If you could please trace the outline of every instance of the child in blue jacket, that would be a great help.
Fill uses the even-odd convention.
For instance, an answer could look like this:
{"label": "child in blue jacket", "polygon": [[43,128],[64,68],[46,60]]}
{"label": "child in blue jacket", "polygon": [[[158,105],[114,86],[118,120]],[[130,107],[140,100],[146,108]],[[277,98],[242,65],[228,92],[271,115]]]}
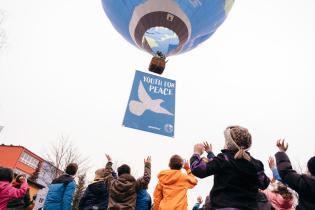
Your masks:
{"label": "child in blue jacket", "polygon": [[49,186],[49,190],[45,201],[44,208],[46,210],[71,210],[72,203],[74,191],[75,191],[76,185],[74,178],[75,175],[78,169],[78,165],[74,163],[70,163],[66,168],[65,173],[53,181]]}

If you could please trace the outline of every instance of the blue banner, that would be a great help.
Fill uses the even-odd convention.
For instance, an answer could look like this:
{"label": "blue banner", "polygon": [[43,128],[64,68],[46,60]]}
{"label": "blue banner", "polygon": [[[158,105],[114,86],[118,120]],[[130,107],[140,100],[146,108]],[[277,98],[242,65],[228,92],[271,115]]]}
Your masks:
{"label": "blue banner", "polygon": [[139,71],[136,71],[132,88],[130,96],[128,102],[123,122],[123,125],[127,127],[141,130],[171,137],[174,137],[175,101],[175,95],[176,81],[168,79],[162,77]]}

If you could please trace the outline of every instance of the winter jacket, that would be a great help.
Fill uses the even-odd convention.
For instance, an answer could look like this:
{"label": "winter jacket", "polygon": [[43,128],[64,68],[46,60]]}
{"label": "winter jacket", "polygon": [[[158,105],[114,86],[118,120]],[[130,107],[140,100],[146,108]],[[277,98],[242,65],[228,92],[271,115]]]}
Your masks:
{"label": "winter jacket", "polygon": [[291,163],[288,156],[287,156],[285,152],[279,152],[275,154],[277,166],[280,175],[283,181],[292,189],[296,191],[299,195],[299,203],[297,207],[296,206],[296,210],[311,210],[315,209],[315,176],[303,175],[298,174],[295,170],[292,169]]}
{"label": "winter jacket", "polygon": [[102,210],[106,210],[108,206],[108,189],[105,183],[104,179],[99,179],[97,180],[96,180],[86,188],[85,192],[80,201],[79,206],[79,210],[95,210],[97,209]]}
{"label": "winter jacket", "polygon": [[[20,209],[22,210],[28,207],[31,204],[30,193],[28,188],[25,194],[22,198],[18,198],[10,200],[7,206],[7,210],[10,209]],[[13,181],[12,186],[18,189],[22,188],[21,187],[21,183],[15,182],[14,183]]]}
{"label": "winter jacket", "polygon": [[18,189],[14,187],[8,182],[4,181],[0,181],[0,210],[5,210],[10,199],[22,198],[25,194],[27,190],[28,186],[27,182],[26,181],[22,183],[21,187]]}
{"label": "winter jacket", "polygon": [[204,210],[204,207],[199,208],[201,204],[200,203],[196,203],[193,207],[193,209],[191,210]]}
{"label": "winter jacket", "polygon": [[120,175],[116,180],[112,174],[113,169],[112,168],[112,162],[107,162],[105,170],[105,183],[107,184],[109,191],[109,195],[108,210],[122,210],[120,209],[129,210],[135,210],[136,205],[137,193],[139,190],[144,189],[148,186],[151,178],[151,163],[145,163],[144,173],[143,177],[136,180],[134,177],[129,174],[124,174]]}
{"label": "winter jacket", "polygon": [[259,191],[257,195],[257,201],[258,209],[256,210],[275,210],[272,206],[267,197],[263,192]]}
{"label": "winter jacket", "polygon": [[155,189],[154,194],[154,210],[182,210],[187,209],[187,190],[193,188],[198,182],[195,176],[192,174],[190,169],[186,170],[187,174],[183,174],[181,170],[175,170],[169,169],[171,170],[165,170],[161,171],[158,175],[158,179],[159,181]]}
{"label": "winter jacket", "polygon": [[137,194],[136,206],[136,210],[150,210],[151,208],[152,202],[150,194],[148,193],[146,189],[142,189],[138,191]]}
{"label": "winter jacket", "polygon": [[73,200],[73,196],[76,186],[76,184],[73,177],[69,175],[65,174],[66,175],[62,175],[53,181],[49,186],[49,188],[48,193],[45,201],[44,208],[46,210],[71,210],[72,200]]}
{"label": "winter jacket", "polygon": [[222,150],[222,152],[216,157],[206,160],[206,161],[196,154],[191,157],[190,162],[192,169],[192,173],[199,178],[204,178],[208,176],[214,175],[214,183],[210,195],[210,204],[212,209],[229,208],[238,208],[244,210],[257,210],[257,198],[258,188],[263,190],[267,188],[270,182],[269,178],[264,174],[264,167],[261,161],[257,160],[252,157],[250,161],[243,159],[234,159],[235,152],[227,150]]}
{"label": "winter jacket", "polygon": [[269,190],[264,190],[263,192],[267,197],[268,199],[271,203],[275,210],[289,210],[293,209],[293,199],[289,200],[285,200],[280,194],[273,192]]}

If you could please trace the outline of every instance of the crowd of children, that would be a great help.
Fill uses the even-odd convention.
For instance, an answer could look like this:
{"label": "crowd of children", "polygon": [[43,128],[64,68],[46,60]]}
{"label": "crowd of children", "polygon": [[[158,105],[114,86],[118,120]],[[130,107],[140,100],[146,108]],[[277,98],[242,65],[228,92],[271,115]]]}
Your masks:
{"label": "crowd of children", "polygon": [[[196,144],[189,163],[185,161],[178,155],[173,155],[169,162],[169,169],[163,170],[158,174],[158,181],[153,194],[153,200],[147,191],[151,176],[151,157],[147,157],[144,161],[144,175],[137,179],[131,175],[131,168],[125,164],[118,167],[117,172],[112,169],[113,159],[106,154],[107,162],[106,167],[96,170],[94,181],[86,189],[79,203],[79,210],[188,210],[187,191],[197,185],[198,178],[202,179],[213,175],[213,186],[203,205],[203,198],[199,196],[192,210],[258,210],[262,209],[289,210],[293,209],[302,210],[315,210],[315,155],[307,162],[308,174],[300,174],[293,170],[290,160],[286,153],[288,146],[283,140],[278,140],[276,144],[279,150],[275,155],[275,159],[271,156],[268,162],[274,176],[271,180],[265,175],[263,163],[252,156],[249,152],[252,142],[252,137],[248,130],[240,126],[230,126],[224,130],[225,146],[217,156],[212,151],[212,145],[206,142]],[[24,176],[17,176],[13,183],[13,171],[8,168],[0,167],[0,210],[13,209],[32,209],[28,191],[28,186]],[[74,177],[78,169],[77,164],[71,163],[65,168],[65,173],[53,181],[49,186],[49,190],[45,201],[44,210],[70,210],[74,192],[76,187]],[[202,156],[205,151],[208,157]]]}

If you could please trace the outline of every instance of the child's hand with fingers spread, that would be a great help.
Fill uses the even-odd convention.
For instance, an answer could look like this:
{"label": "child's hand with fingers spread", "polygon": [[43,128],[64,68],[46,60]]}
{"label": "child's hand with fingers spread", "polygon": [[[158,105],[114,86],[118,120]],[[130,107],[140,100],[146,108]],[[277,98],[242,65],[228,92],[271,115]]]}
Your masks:
{"label": "child's hand with fingers spread", "polygon": [[271,169],[276,168],[275,159],[271,156],[270,155],[268,162],[270,170]]}
{"label": "child's hand with fingers spread", "polygon": [[149,156],[145,159],[144,160],[145,165],[147,163],[151,163],[151,156]]}
{"label": "child's hand with fingers spread", "polygon": [[207,153],[212,152],[212,144],[210,144],[206,141],[207,142],[203,142],[204,149]]}
{"label": "child's hand with fingers spread", "polygon": [[106,157],[108,162],[112,162],[112,158],[109,156],[111,155],[105,154]]}
{"label": "child's hand with fingers spread", "polygon": [[280,139],[276,142],[278,143],[276,144],[279,149],[280,152],[286,152],[288,148],[288,144],[287,142],[286,144],[284,139]]}
{"label": "child's hand with fingers spread", "polygon": [[199,143],[197,144],[195,144],[194,149],[194,154],[202,155],[204,151],[204,147],[203,144]]}

